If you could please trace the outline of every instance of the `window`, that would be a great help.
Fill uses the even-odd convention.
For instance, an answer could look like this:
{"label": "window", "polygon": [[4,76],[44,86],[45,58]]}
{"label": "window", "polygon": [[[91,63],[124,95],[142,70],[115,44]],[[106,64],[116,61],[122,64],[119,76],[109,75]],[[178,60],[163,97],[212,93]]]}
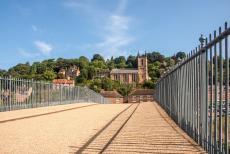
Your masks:
{"label": "window", "polygon": [[144,60],[142,58],[141,60],[141,64],[143,67],[144,63]]}
{"label": "window", "polygon": [[124,82],[128,82],[128,74],[124,74],[123,79],[124,77]]}
{"label": "window", "polygon": [[132,82],[136,82],[136,74],[132,74]]}

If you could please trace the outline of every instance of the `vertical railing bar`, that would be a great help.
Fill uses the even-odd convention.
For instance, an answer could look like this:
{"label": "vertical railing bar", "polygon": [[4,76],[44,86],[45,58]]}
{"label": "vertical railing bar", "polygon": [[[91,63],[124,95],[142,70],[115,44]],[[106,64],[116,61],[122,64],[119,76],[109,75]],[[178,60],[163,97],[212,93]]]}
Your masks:
{"label": "vertical railing bar", "polygon": [[177,114],[178,118],[177,117],[178,121],[178,125],[180,125],[180,106],[181,102],[180,104],[181,100],[180,97],[181,99],[180,94],[181,86],[180,81],[181,83],[180,76],[181,69],[178,69],[177,71],[177,75],[178,81],[177,79],[178,84],[177,93],[178,100],[178,104],[177,108],[178,112]]}
{"label": "vertical railing bar", "polygon": [[[199,62],[199,58],[197,55],[196,60],[196,72],[195,70],[196,74],[196,141],[199,145],[199,68],[198,66]],[[196,53],[198,52],[198,48],[196,48]]]}
{"label": "vertical railing bar", "polygon": [[[192,79],[191,70],[192,72],[191,66],[191,62],[193,61],[191,61],[188,63],[189,67],[188,65],[189,69],[189,81],[188,79],[189,83],[189,106],[188,110],[189,114],[189,130],[190,138],[192,136],[191,133],[192,135],[191,131],[192,119],[191,121],[192,117],[191,119],[192,115],[191,114],[192,106],[191,108],[192,100],[192,88],[191,83]],[[190,58],[192,56],[192,52],[190,52]]]}
{"label": "vertical railing bar", "polygon": [[[218,70],[217,72],[218,66],[217,51],[217,47],[215,42],[214,47],[214,51],[215,63],[214,67],[215,73],[214,77],[215,75],[215,111],[214,126],[214,153],[217,153],[217,149],[218,151],[217,146],[217,92],[218,88],[217,90],[218,78]],[[216,39],[216,31],[214,31],[214,39]]]}
{"label": "vertical railing bar", "polygon": [[[189,129],[190,125],[190,112],[189,114],[190,106],[190,76],[189,71],[190,73],[190,69],[189,65],[190,67],[190,62],[189,62],[185,65],[187,65],[187,79],[188,77],[187,84],[187,103],[186,101],[187,107],[187,111],[186,109],[187,117],[187,132],[189,135],[190,131]],[[188,55],[188,58],[190,58],[190,52]]]}
{"label": "vertical railing bar", "polygon": [[[209,136],[209,152],[211,152],[212,154],[213,149],[212,142],[212,138],[213,132],[212,134],[213,120],[213,59],[212,50],[212,46],[210,49],[210,90],[211,88],[210,93],[210,105],[209,109],[210,113],[209,112],[210,116],[210,121]],[[209,36],[209,41],[210,43],[212,39],[211,37],[211,33]]]}
{"label": "vertical railing bar", "polygon": [[[229,138],[228,129],[228,121],[229,121],[228,117],[229,113],[228,112],[229,104],[228,100],[229,102],[228,94],[229,96],[229,65],[228,50],[228,37],[226,37],[225,40],[225,57],[226,63],[225,61],[226,67],[226,71],[225,75],[226,73],[225,82],[225,151],[224,149],[225,153],[226,154],[230,153],[229,152],[228,145],[228,136]],[[225,24],[225,29],[226,31],[228,27],[227,25],[227,21]]]}
{"label": "vertical railing bar", "polygon": [[[199,116],[200,120],[199,118],[200,124],[199,123],[200,127],[200,144],[203,148],[204,146],[204,134],[203,129],[204,125],[203,114],[204,113],[203,110],[204,109],[203,106],[204,102],[205,104],[204,99],[204,79],[203,81],[204,73],[204,68],[203,68],[204,66],[203,61],[204,63],[203,54],[202,52],[199,57],[200,57],[200,77],[199,75],[200,79],[199,85],[200,89],[200,94],[199,92],[200,96],[199,111]],[[201,50],[201,46],[199,44],[199,50]]]}
{"label": "vertical railing bar", "polygon": [[[209,105],[208,100],[208,86],[209,88],[208,83],[208,78],[209,80],[208,71],[208,50],[206,50],[205,53],[205,63],[206,67],[205,65],[206,69],[205,67],[206,79],[205,78],[206,83],[205,94],[206,95],[205,100],[205,107],[206,109],[205,112],[206,110],[205,115],[205,143],[206,141],[205,146],[207,152],[208,148],[208,103]],[[207,46],[208,42],[207,37],[205,40],[205,43]]]}
{"label": "vertical railing bar", "polygon": [[[187,109],[188,111],[187,105],[188,107],[188,67],[187,69],[188,65],[186,64],[184,68],[185,72],[185,80],[184,78],[185,82],[185,96],[184,100],[185,98],[184,105],[184,109],[185,123],[185,131],[188,132],[188,113]],[[190,58],[189,57],[189,56],[187,53],[186,59]]]}
{"label": "vertical railing bar", "polygon": [[[192,119],[193,123],[193,127],[192,125],[193,129],[192,127],[193,134],[192,132],[192,138],[195,139],[195,104],[196,98],[195,91],[196,93],[195,88],[195,78],[196,74],[195,67],[196,66],[195,63],[195,59],[193,59],[192,62],[192,66],[193,66],[192,70],[193,70],[192,76],[192,80],[193,84],[192,83],[193,87],[193,99],[192,103],[194,104],[192,104],[193,110],[192,108],[193,114],[192,112],[193,121]],[[195,50],[193,50],[193,56],[195,54]]]}
{"label": "vertical railing bar", "polygon": [[[182,84],[182,107],[181,105],[182,110],[181,117],[183,117],[181,122],[182,124],[182,129],[184,129],[185,119],[184,112],[185,106],[184,108],[185,104],[184,106],[185,102],[185,92],[186,88],[185,90],[185,84]],[[182,76],[182,82],[185,83],[185,78],[186,78],[185,74],[184,65],[182,68],[182,72],[183,76],[182,74],[183,78]]]}
{"label": "vertical railing bar", "polygon": [[[222,152],[222,103],[223,103],[222,99],[223,83],[223,65],[222,50],[222,42],[220,39],[219,44],[219,52],[220,56],[219,54],[220,60],[220,88],[219,86],[220,90],[220,92],[219,96],[220,94],[219,99],[220,97],[219,106],[219,151]],[[221,26],[219,29],[219,36],[221,33]]]}
{"label": "vertical railing bar", "polygon": [[[198,111],[199,128],[199,135],[198,133],[199,138],[198,142],[200,146],[201,144],[201,147],[203,142],[202,137],[202,115],[201,111],[202,109],[202,99],[203,95],[202,91],[203,93],[202,80],[202,72],[203,74],[202,69],[202,54],[199,54],[199,64],[198,68],[199,68],[198,74],[199,73],[198,79],[199,87],[198,85],[199,89],[199,92],[198,97],[199,95]],[[200,52],[201,47],[199,46],[198,48]]]}

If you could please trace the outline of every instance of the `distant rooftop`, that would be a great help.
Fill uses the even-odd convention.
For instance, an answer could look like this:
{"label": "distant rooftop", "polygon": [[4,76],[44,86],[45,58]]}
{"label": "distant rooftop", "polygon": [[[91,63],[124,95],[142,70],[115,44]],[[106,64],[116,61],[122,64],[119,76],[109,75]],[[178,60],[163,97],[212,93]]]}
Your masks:
{"label": "distant rooftop", "polygon": [[133,91],[129,94],[132,95],[153,95],[154,94],[154,90],[152,89],[137,89]]}
{"label": "distant rooftop", "polygon": [[138,73],[138,70],[136,69],[112,69],[111,72],[111,74],[124,73]]}
{"label": "distant rooftop", "polygon": [[54,79],[53,82],[55,84],[74,84],[74,80],[60,79]]}
{"label": "distant rooftop", "polygon": [[100,93],[103,97],[110,98],[122,98],[123,96],[116,91],[115,90],[113,91],[104,91],[103,89]]}

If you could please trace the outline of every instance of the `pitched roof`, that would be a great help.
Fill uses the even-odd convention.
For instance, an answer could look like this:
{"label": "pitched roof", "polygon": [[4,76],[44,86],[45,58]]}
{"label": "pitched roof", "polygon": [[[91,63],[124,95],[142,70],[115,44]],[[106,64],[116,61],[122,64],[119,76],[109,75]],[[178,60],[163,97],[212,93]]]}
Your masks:
{"label": "pitched roof", "polygon": [[154,91],[153,89],[137,89],[133,91],[128,95],[153,95]]}
{"label": "pitched roof", "polygon": [[116,91],[103,91],[105,90],[101,91],[100,93],[103,97],[110,98],[114,98],[119,97],[117,98],[122,98],[123,96]]}
{"label": "pitched roof", "polygon": [[138,73],[138,70],[136,69],[112,69],[111,72],[112,74],[123,73]]}
{"label": "pitched roof", "polygon": [[52,82],[55,84],[74,84],[74,80],[60,79],[54,79]]}

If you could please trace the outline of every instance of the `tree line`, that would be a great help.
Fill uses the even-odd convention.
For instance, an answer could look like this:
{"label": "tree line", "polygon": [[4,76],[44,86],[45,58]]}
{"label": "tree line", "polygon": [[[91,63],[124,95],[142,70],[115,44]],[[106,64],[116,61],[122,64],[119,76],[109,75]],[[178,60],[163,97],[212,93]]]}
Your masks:
{"label": "tree line", "polygon": [[[58,73],[61,69],[67,69],[73,66],[79,67],[81,72],[79,76],[74,79],[77,85],[84,86],[88,86],[92,89],[98,92],[102,89],[111,90],[115,89],[123,95],[127,95],[133,89],[133,85],[127,85],[114,81],[109,78],[99,78],[95,77],[97,73],[101,71],[110,70],[116,68],[137,68],[137,56],[133,55],[128,56],[127,58],[123,56],[115,57],[111,57],[110,59],[106,59],[99,54],[94,54],[92,60],[82,56],[78,58],[68,59],[61,58],[55,59],[49,59],[39,62],[35,62],[31,64],[29,62],[25,63],[20,63],[14,66],[7,70],[8,71],[0,69],[0,76],[10,76],[16,78],[30,79],[37,80],[51,81],[54,79],[59,78]],[[178,52],[173,56],[167,57],[158,52],[153,51],[146,53],[148,61],[148,72],[151,80],[147,81],[144,84],[136,86],[147,88],[153,88],[155,83],[166,70],[176,64],[178,61],[187,55],[183,52]]]}

